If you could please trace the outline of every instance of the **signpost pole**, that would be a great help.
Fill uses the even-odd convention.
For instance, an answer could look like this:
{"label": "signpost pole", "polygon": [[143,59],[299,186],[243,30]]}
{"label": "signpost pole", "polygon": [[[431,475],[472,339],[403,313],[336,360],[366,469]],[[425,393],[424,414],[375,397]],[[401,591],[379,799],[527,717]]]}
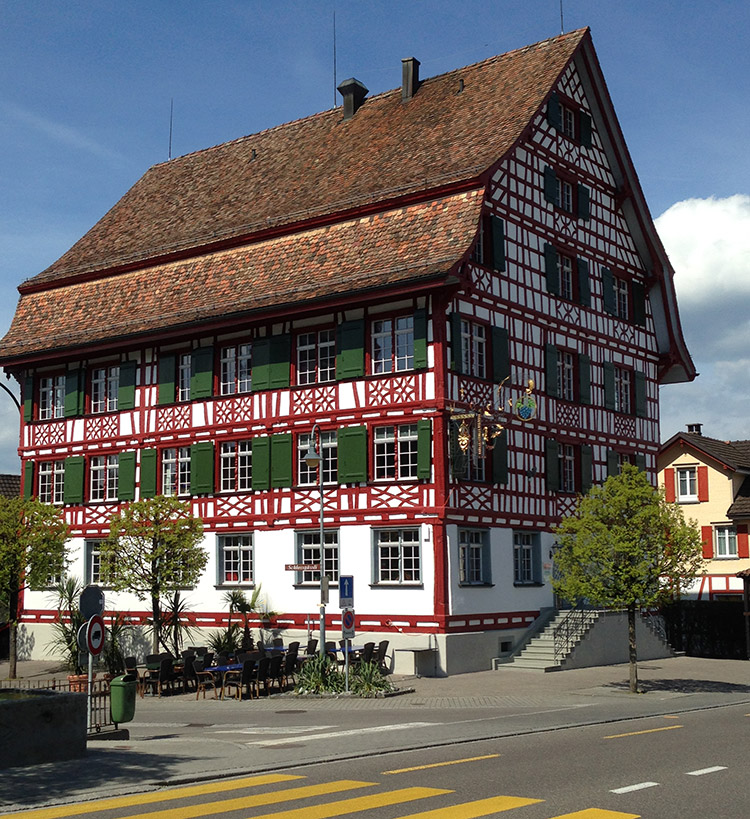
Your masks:
{"label": "signpost pole", "polygon": [[88,657],[88,667],[87,690],[87,729],[90,733],[92,729],[92,695],[93,673],[93,655],[89,650]]}

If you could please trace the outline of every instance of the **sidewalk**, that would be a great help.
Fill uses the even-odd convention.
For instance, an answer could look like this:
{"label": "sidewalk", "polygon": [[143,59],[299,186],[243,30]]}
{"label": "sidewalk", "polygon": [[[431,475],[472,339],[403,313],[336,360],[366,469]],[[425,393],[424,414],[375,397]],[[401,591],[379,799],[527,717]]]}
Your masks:
{"label": "sidewalk", "polygon": [[[680,657],[643,662],[638,668],[643,694],[629,694],[627,664],[549,673],[504,669],[437,678],[394,678],[395,685],[410,692],[382,699],[330,698],[301,698],[285,694],[249,701],[196,700],[192,694],[138,699],[129,740],[90,742],[85,765],[80,760],[4,770],[0,779],[0,808],[10,810],[146,790],[215,777],[271,771],[357,756],[515,736],[528,733],[677,714],[692,710],[750,703],[750,662]],[[19,677],[47,679],[56,670],[53,662],[20,662]],[[0,663],[0,678],[7,678],[8,663]]]}

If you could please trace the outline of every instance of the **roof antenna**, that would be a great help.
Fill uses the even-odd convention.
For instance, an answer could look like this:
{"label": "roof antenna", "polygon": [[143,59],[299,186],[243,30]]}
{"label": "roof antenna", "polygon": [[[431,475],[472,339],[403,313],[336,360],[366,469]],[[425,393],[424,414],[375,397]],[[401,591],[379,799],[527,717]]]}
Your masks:
{"label": "roof antenna", "polygon": [[336,17],[335,6],[333,12],[333,108],[337,108],[337,64],[336,41]]}
{"label": "roof antenna", "polygon": [[171,160],[172,156],[172,143],[173,121],[173,98],[171,98],[170,105],[170,111],[169,134],[168,156],[168,160]]}
{"label": "roof antenna", "polygon": [[564,28],[563,7],[563,0],[560,0],[560,15],[561,31],[561,35],[564,34]]}

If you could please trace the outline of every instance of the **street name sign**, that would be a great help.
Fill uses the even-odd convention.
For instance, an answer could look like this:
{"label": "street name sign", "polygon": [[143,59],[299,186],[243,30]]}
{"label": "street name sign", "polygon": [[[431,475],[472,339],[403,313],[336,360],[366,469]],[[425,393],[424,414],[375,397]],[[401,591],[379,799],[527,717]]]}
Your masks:
{"label": "street name sign", "polygon": [[322,569],[320,564],[285,564],[285,570],[290,571],[309,571],[318,572]]}

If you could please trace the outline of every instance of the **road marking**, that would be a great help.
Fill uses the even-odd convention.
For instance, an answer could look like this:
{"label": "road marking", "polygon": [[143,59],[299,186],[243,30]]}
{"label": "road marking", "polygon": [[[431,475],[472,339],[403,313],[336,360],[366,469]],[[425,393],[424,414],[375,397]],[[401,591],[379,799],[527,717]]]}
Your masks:
{"label": "road marking", "polygon": [[[307,735],[300,737],[299,741],[303,741],[337,738],[392,731],[425,727],[440,726],[444,723],[418,722],[413,723],[398,724],[337,731],[318,734]],[[256,740],[245,744],[268,746],[287,744],[291,741],[288,736],[275,739]]]}
{"label": "road marking", "polygon": [[557,816],[550,819],[640,819],[640,815],[593,808]]}
{"label": "road marking", "polygon": [[498,758],[501,754],[490,754],[475,757],[453,760],[405,768],[386,771],[380,775],[397,774],[451,765],[460,764],[468,762],[479,761],[494,758]]}
{"label": "road marking", "polygon": [[283,803],[300,799],[337,793],[349,790],[375,786],[377,783],[352,780],[338,780],[333,782],[316,785],[295,787],[220,801],[181,806],[176,808],[145,813],[128,815],[128,819],[198,819],[196,817],[215,816],[221,813]]}
{"label": "road marking", "polygon": [[684,728],[684,726],[680,725],[672,725],[659,728],[650,729],[614,735],[605,736],[604,739],[620,738],[666,731]]}
{"label": "road marking", "polygon": [[716,772],[723,770],[727,770],[727,766],[715,766],[688,772],[686,772],[686,775],[699,776]]}
{"label": "road marking", "polygon": [[411,787],[383,793],[353,798],[317,805],[310,805],[292,810],[261,815],[254,819],[328,819],[339,816],[354,815],[361,811],[383,807],[440,795],[451,794],[455,791],[442,789],[419,787]]}
{"label": "road marking", "polygon": [[643,782],[640,783],[611,790],[612,793],[621,794],[628,793],[654,787],[660,784],[656,782]]}
{"label": "road marking", "polygon": [[[60,819],[64,817],[153,803],[223,792],[245,788],[304,779],[302,775],[268,774],[232,780],[224,780],[219,782],[151,792],[122,797],[117,797],[69,805],[25,811],[23,819]],[[11,816],[16,816],[16,814],[1,814],[0,819]]]}
{"label": "road marking", "polygon": [[474,819],[532,804],[544,802],[540,799],[532,799],[508,796],[496,796],[443,808],[439,808],[402,816],[397,819]]}
{"label": "road marking", "polygon": [[334,725],[315,725],[311,726],[289,726],[285,727],[273,726],[261,726],[241,728],[225,728],[222,730],[214,730],[213,733],[220,734],[272,734],[277,737],[281,734],[300,734],[331,729],[337,727]]}

